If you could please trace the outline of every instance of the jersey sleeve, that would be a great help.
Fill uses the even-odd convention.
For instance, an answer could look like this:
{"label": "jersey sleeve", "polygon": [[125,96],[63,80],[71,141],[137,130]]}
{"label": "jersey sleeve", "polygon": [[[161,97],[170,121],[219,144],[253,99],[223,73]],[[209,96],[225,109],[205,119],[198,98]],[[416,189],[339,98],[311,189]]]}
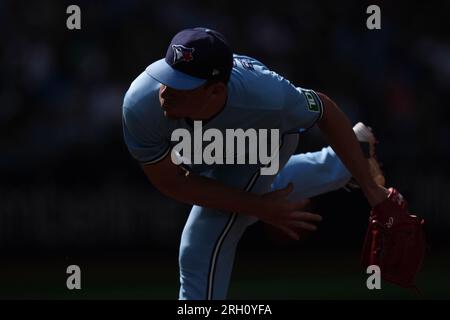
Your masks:
{"label": "jersey sleeve", "polygon": [[125,101],[123,109],[123,115],[122,119],[124,139],[128,149],[131,154],[136,160],[142,164],[151,164],[156,163],[166,157],[170,150],[170,143],[161,133],[158,116],[154,119],[147,117],[142,117],[138,115],[138,113],[128,106]]}
{"label": "jersey sleeve", "polygon": [[323,104],[320,98],[315,91],[294,86],[290,84],[289,86],[285,88],[285,102],[283,110],[284,111],[282,116],[285,127],[288,131],[302,131],[307,130],[314,126],[321,118],[323,113]]}
{"label": "jersey sleeve", "polygon": [[261,110],[268,111],[275,111],[264,113],[272,117],[267,121],[272,124],[276,118],[280,119],[282,132],[295,132],[309,129],[321,118],[323,110],[322,102],[317,94],[312,90],[296,87],[288,80],[259,61],[250,57],[239,55],[234,55],[235,66],[233,69],[235,80],[233,83],[239,90],[234,90],[244,92],[236,105],[257,105]]}

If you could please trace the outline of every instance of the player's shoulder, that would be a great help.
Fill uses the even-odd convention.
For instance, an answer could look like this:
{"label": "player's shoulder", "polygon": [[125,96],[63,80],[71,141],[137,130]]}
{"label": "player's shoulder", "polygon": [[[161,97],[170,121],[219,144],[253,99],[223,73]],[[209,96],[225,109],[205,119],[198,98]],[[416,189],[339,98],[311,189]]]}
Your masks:
{"label": "player's shoulder", "polygon": [[126,92],[124,96],[123,105],[124,110],[132,110],[136,113],[141,113],[145,111],[155,110],[159,110],[159,102],[158,97],[159,87],[159,83],[146,73],[144,70],[140,75],[135,78]]}
{"label": "player's shoulder", "polygon": [[264,109],[269,110],[278,110],[283,108],[286,94],[296,89],[291,82],[268,67],[260,61],[252,57],[238,54],[233,54],[234,62],[229,86],[231,93],[231,97],[235,105],[240,107]]}
{"label": "player's shoulder", "polygon": [[231,77],[231,81],[238,82],[241,84],[246,84],[250,87],[253,86],[269,84],[273,81],[280,80],[276,78],[279,77],[275,72],[271,70],[264,64],[260,61],[252,57],[244,55],[234,54],[233,57],[233,65]]}

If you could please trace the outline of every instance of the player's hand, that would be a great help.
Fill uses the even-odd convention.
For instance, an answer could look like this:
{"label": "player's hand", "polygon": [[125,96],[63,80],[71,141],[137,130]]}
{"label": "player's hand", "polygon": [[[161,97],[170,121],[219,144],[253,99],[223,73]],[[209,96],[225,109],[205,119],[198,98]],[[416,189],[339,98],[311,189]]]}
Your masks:
{"label": "player's hand", "polygon": [[292,238],[296,240],[300,239],[300,234],[305,231],[309,232],[317,230],[315,223],[321,222],[322,218],[320,215],[302,211],[309,202],[308,200],[302,200],[294,202],[289,200],[288,196],[293,190],[293,184],[289,183],[285,188],[273,191],[262,195],[263,200],[257,216],[262,221],[272,225],[280,229]]}

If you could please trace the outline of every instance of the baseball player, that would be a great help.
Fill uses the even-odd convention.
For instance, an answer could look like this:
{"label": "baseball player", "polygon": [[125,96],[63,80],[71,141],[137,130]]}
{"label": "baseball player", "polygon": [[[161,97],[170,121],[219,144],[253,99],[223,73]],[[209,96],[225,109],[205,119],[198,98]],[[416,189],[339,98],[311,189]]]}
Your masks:
{"label": "baseball player", "polygon": [[[375,138],[367,127],[360,123],[353,129],[348,119],[332,100],[324,94],[295,86],[254,58],[234,54],[224,37],[216,31],[204,28],[193,28],[180,31],[172,38],[165,57],[151,64],[132,83],[124,98],[123,109],[124,138],[131,155],[139,162],[151,183],[163,193],[176,200],[193,205],[182,234],[179,255],[180,284],[179,299],[226,299],[237,243],[248,226],[259,220],[277,227],[296,240],[302,232],[314,231],[321,220],[319,215],[303,211],[306,203],[304,199],[343,187],[352,179],[359,185],[372,207],[388,198],[388,190],[383,187],[384,178],[374,157]],[[194,121],[202,121],[203,128],[214,128],[222,132],[228,129],[279,129],[281,142],[276,154],[279,158],[279,171],[273,175],[261,175],[262,164],[190,164],[186,162],[176,165],[173,158],[181,155],[173,150],[172,132],[180,128],[193,132]],[[319,126],[331,145],[317,152],[294,155],[299,139],[299,133],[315,125]],[[363,154],[355,132],[361,141],[367,142],[371,148],[367,157]]]}

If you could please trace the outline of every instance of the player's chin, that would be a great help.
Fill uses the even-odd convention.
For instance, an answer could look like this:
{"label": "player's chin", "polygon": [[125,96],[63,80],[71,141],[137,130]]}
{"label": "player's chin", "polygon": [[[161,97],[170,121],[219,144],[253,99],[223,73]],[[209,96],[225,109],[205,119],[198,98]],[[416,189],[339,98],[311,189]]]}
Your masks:
{"label": "player's chin", "polygon": [[169,119],[173,119],[174,120],[183,118],[183,117],[174,113],[170,111],[164,110],[164,116]]}

